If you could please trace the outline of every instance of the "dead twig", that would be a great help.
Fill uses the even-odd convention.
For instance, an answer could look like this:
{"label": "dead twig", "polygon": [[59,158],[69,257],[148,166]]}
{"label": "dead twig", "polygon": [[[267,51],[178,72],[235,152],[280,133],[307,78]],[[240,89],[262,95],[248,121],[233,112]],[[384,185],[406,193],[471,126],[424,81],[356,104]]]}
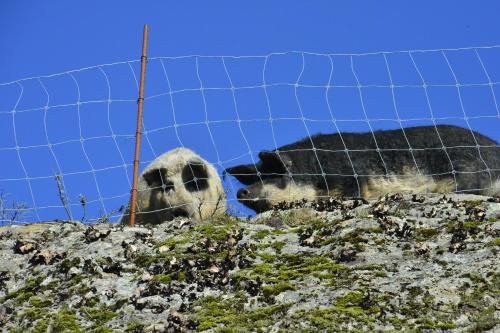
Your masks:
{"label": "dead twig", "polygon": [[102,224],[111,222],[110,221],[110,217],[114,216],[117,213],[122,213],[126,207],[127,206],[123,205],[118,208],[113,210],[106,214],[103,214],[101,210],[101,217],[98,218],[95,223],[98,224]]}
{"label": "dead twig", "polygon": [[30,210],[28,205],[26,203],[20,202],[13,200],[9,207],[7,203],[7,197],[10,195],[1,190],[0,195],[0,222],[5,223],[3,222],[7,222],[10,224],[14,224],[24,216]]}
{"label": "dead twig", "polygon": [[55,178],[58,187],[59,193],[59,197],[68,217],[69,221],[73,220],[71,212],[69,205],[69,201],[66,194],[62,180],[61,176],[56,174]]}
{"label": "dead twig", "polygon": [[81,219],[81,222],[84,223],[86,218],[87,213],[86,210],[87,199],[86,198],[84,195],[80,194],[79,197],[80,204],[82,205],[83,213],[83,215]]}

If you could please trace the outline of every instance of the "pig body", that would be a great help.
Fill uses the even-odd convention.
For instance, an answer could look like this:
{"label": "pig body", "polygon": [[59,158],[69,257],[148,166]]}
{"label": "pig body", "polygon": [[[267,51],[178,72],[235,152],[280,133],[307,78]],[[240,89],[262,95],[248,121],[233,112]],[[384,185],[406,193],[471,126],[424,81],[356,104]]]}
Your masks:
{"label": "pig body", "polygon": [[319,134],[271,151],[262,151],[259,155],[260,160],[257,164],[239,165],[226,169],[225,173],[232,175],[248,187],[239,190],[237,196],[239,201],[257,212],[265,211],[280,202],[301,199],[313,199],[323,196],[363,197],[369,199],[391,192],[410,192],[417,193],[440,192],[452,192],[490,194],[498,192],[500,173],[500,148],[494,140],[471,130],[451,125],[409,127],[403,129],[356,133]]}

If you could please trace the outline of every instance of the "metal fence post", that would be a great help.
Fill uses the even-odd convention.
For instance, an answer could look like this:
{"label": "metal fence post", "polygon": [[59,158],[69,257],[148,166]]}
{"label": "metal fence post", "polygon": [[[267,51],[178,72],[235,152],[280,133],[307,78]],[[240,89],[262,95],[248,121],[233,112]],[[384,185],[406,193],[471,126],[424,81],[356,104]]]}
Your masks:
{"label": "metal fence post", "polygon": [[138,105],[137,125],[136,136],[135,149],[134,160],[133,181],[131,197],[130,216],[130,227],[135,225],[136,210],[137,200],[137,185],[138,171],[140,151],[140,144],[142,124],[142,117],[144,98],[144,85],[146,70],[148,35],[148,27],[145,23],[143,33],[143,41],[141,61],[141,71],[139,92]]}

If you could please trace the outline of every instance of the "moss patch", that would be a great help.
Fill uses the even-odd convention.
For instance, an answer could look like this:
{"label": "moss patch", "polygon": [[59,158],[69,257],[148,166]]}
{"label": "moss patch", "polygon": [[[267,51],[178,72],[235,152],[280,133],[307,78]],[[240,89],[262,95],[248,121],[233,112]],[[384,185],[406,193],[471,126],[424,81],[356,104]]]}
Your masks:
{"label": "moss patch", "polygon": [[197,301],[195,305],[198,309],[196,312],[195,317],[198,323],[198,331],[218,328],[217,331],[228,332],[260,331],[265,328],[272,326],[273,322],[277,317],[281,317],[288,309],[290,305],[275,305],[260,307],[250,310],[244,309],[245,297],[238,293],[235,298],[227,299],[212,297],[211,296]]}
{"label": "moss patch", "polygon": [[440,234],[440,230],[439,229],[429,228],[419,228],[421,229],[416,229],[415,232],[414,236],[417,241],[424,241],[429,239]]}
{"label": "moss patch", "polygon": [[51,320],[51,324],[54,332],[61,333],[71,333],[69,332],[76,333],[83,332],[82,327],[78,323],[77,317],[74,310],[64,309],[54,315]]}

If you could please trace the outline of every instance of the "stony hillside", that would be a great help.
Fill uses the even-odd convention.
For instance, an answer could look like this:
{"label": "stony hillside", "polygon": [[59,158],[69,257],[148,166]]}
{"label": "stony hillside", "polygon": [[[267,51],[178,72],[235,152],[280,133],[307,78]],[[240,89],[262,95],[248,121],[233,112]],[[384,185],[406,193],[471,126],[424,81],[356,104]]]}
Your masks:
{"label": "stony hillside", "polygon": [[0,328],[5,332],[173,332],[196,331],[247,332],[308,332],[385,331],[444,332],[492,332],[500,330],[500,199],[468,195],[426,196],[392,195],[375,202],[333,200],[287,205],[249,219],[226,217],[200,224],[182,218],[153,228],[99,224],[91,226],[73,222],[64,222],[0,228]]}

